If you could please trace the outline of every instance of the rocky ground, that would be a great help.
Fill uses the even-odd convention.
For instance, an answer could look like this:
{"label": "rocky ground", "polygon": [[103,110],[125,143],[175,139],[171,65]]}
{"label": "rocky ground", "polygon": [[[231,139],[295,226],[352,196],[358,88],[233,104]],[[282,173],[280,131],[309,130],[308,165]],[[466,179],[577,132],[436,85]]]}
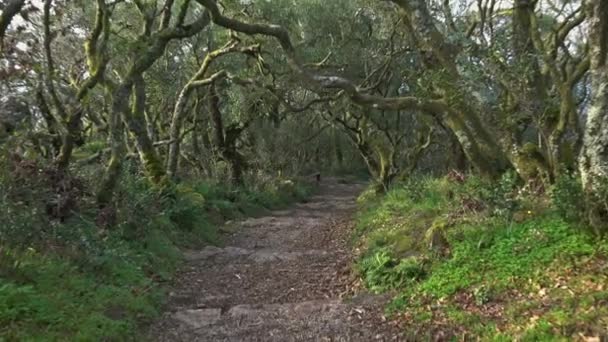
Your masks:
{"label": "rocky ground", "polygon": [[362,189],[361,185],[340,183],[334,180],[326,180],[317,195],[289,210],[272,212],[269,216],[251,219],[227,226],[224,248],[210,246],[198,251],[186,251],[187,265],[176,279],[165,314],[150,329],[150,339],[160,341],[402,341],[403,337],[397,324],[386,319],[382,313],[387,299],[358,291],[352,269],[353,252],[348,242],[351,231],[356,196]]}

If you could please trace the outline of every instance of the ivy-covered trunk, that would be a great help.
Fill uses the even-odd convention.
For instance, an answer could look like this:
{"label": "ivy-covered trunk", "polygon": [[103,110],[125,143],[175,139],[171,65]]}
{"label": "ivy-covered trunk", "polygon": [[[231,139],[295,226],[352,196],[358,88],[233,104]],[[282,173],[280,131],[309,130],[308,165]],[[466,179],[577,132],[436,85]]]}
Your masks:
{"label": "ivy-covered trunk", "polygon": [[588,3],[589,32],[591,63],[590,71],[592,82],[592,103],[588,111],[583,140],[583,151],[580,162],[580,170],[586,198],[588,219],[597,232],[604,234],[608,231],[608,2],[601,0],[593,0]]}

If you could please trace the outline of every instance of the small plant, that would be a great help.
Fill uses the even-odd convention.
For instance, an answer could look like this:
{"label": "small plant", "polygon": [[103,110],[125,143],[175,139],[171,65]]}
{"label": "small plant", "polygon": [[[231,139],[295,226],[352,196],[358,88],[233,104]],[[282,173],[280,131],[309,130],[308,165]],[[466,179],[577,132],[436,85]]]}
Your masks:
{"label": "small plant", "polygon": [[380,250],[375,253],[363,259],[359,264],[359,271],[363,276],[366,285],[374,292],[380,292],[401,287],[405,284],[414,281],[422,279],[426,273],[420,261],[415,257],[409,257],[404,259],[398,260],[394,258],[385,250]]}
{"label": "small plant", "polygon": [[423,263],[419,258],[411,256],[407,258],[401,259],[399,263],[395,268],[395,272],[399,275],[400,278],[406,281],[415,281],[423,279],[426,274]]}
{"label": "small plant", "polygon": [[489,302],[491,298],[491,293],[487,286],[483,285],[481,285],[473,289],[473,296],[475,300],[476,305],[480,306],[485,304]]}
{"label": "small plant", "polygon": [[493,211],[494,215],[501,217],[510,217],[513,213],[517,206],[514,193],[517,186],[518,176],[512,171],[508,171],[502,175],[498,185],[492,189],[491,196],[492,204],[494,209]]}
{"label": "small plant", "polygon": [[558,214],[563,218],[569,222],[580,222],[583,220],[584,208],[584,197],[580,180],[578,176],[574,174],[564,174],[559,176],[551,190],[551,196],[552,202]]}
{"label": "small plant", "polygon": [[[42,340],[117,341],[136,339],[138,325],[154,317],[162,296],[158,281],[170,280],[183,256],[178,247],[197,248],[204,244],[217,242],[216,225],[223,218],[241,215],[242,208],[248,205],[258,207],[284,205],[306,195],[308,190],[298,182],[270,180],[259,187],[233,187],[218,183],[186,181],[159,189],[141,177],[137,166],[127,162],[117,183],[115,200],[108,209],[108,220],[101,216],[92,194],[97,185],[94,171],[87,176],[87,170],[76,170],[70,176],[87,184],[78,195],[78,206],[70,206],[68,214],[59,219],[46,210],[46,204],[58,197],[48,181],[46,170],[37,160],[8,160],[8,154],[0,152],[0,341]],[[224,217],[214,217],[219,208]]]}
{"label": "small plant", "polygon": [[517,208],[517,202],[516,193],[518,177],[512,170],[504,173],[498,183],[493,183],[475,176],[468,177],[461,186],[456,187],[455,190],[460,200],[460,205],[464,211],[480,212],[485,209],[493,216],[500,218],[508,219]]}

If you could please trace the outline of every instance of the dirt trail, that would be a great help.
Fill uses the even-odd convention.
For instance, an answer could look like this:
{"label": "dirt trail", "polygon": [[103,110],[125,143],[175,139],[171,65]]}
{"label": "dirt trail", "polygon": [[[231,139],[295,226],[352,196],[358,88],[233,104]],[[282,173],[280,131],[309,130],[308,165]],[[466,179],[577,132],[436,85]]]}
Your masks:
{"label": "dirt trail", "polygon": [[362,186],[341,184],[333,180],[326,180],[317,196],[288,210],[274,212],[262,218],[254,218],[238,223],[238,227],[227,234],[224,248],[207,247],[202,250],[186,253],[188,264],[177,278],[165,315],[151,328],[150,338],[159,341],[402,341],[396,326],[382,317],[385,298],[359,293],[352,294],[353,277],[351,273],[352,254],[347,242],[350,235],[356,195],[362,190]]}

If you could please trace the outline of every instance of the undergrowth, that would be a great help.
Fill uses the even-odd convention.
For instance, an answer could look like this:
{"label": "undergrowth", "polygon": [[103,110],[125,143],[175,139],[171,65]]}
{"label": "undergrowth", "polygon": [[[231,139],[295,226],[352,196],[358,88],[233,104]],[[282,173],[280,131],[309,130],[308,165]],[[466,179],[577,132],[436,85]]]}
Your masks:
{"label": "undergrowth", "polygon": [[95,170],[85,171],[73,177],[82,179],[82,188],[68,214],[58,218],[50,216],[47,209],[51,193],[44,188],[41,175],[32,176],[28,184],[16,184],[14,175],[6,168],[0,174],[0,341],[32,340],[37,341],[70,340],[94,341],[103,340],[123,340],[136,338],[140,327],[155,317],[164,297],[163,284],[170,279],[181,261],[180,248],[220,243],[216,227],[224,221],[251,215],[301,199],[307,195],[308,188],[289,180],[267,182],[254,187],[231,188],[220,183],[198,182],[185,182],[160,192],[150,187],[136,171],[128,169],[122,175],[116,202],[110,214],[100,212],[95,205],[91,189],[95,188]]}
{"label": "undergrowth", "polygon": [[361,195],[355,240],[364,250],[356,266],[366,287],[375,292],[395,290],[399,293],[388,309],[390,313],[401,316],[409,324],[408,331],[418,331],[413,339],[472,336],[486,340],[571,340],[608,336],[608,243],[590,234],[580,219],[581,203],[575,176],[564,176],[546,193],[518,184],[516,178],[507,173],[499,183],[491,184],[474,177],[463,179],[445,178],[417,178],[396,186],[384,196],[378,197],[369,191]]}

